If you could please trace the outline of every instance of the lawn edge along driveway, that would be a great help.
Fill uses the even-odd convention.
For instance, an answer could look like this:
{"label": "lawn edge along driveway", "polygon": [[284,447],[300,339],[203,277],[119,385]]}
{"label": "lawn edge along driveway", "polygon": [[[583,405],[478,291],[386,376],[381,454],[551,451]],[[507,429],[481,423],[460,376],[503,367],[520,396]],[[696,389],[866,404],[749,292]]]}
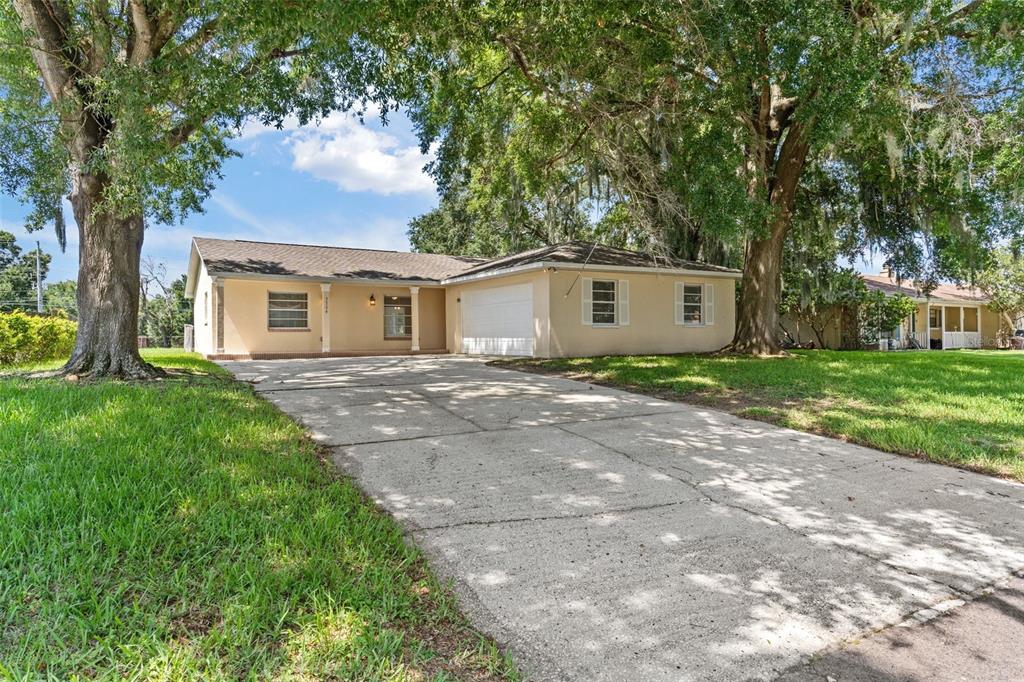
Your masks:
{"label": "lawn edge along driveway", "polygon": [[439,583],[396,522],[326,461],[324,451],[301,427],[248,386],[193,353],[158,351],[142,355],[170,372],[165,380],[135,383],[7,376],[0,379],[0,628],[0,677],[66,679],[80,675],[91,678],[154,677],[164,679],[314,678],[394,680],[514,680],[518,673],[492,642],[469,627],[449,588]]}
{"label": "lawn edge along driveway", "polygon": [[543,359],[496,360],[494,365],[527,372],[558,376],[673,401],[711,407],[743,417],[976,472],[1024,482],[1024,364],[1024,353],[1008,351],[883,352],[818,351],[792,351],[788,356],[763,358],[725,354],[694,354]]}

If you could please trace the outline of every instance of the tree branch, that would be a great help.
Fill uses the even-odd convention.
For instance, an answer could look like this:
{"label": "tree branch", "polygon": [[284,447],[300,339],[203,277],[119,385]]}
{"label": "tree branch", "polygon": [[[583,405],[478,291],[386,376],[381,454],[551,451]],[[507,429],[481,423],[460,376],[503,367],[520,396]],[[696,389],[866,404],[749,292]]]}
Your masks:
{"label": "tree branch", "polygon": [[176,54],[187,57],[193,55],[204,47],[212,40],[215,35],[220,22],[220,16],[215,16],[199,26],[193,34],[188,38],[180,43],[175,49]]}
{"label": "tree branch", "polygon": [[66,99],[66,90],[72,79],[72,69],[79,67],[70,55],[65,40],[67,32],[61,21],[67,17],[62,8],[56,7],[46,0],[13,0],[14,7],[22,23],[23,29],[30,34],[27,39],[47,92],[54,104],[63,104]]}
{"label": "tree branch", "polygon": [[[957,9],[914,31],[909,40],[909,44],[917,45],[926,41],[930,35],[936,32],[946,33],[946,28],[968,17],[985,5],[988,0],[971,0]],[[893,44],[903,35],[903,27],[898,27],[893,34]]]}
{"label": "tree branch", "polygon": [[520,71],[527,79],[532,84],[541,91],[550,93],[550,89],[533,73],[521,48],[510,38],[503,34],[499,34],[495,39],[504,45],[509,52],[514,62]]}
{"label": "tree branch", "polygon": [[139,66],[156,57],[180,27],[173,11],[167,10],[157,14],[152,11],[146,0],[128,0],[132,31],[129,33],[127,50],[129,63],[135,66]]}
{"label": "tree branch", "polygon": [[492,86],[505,74],[511,70],[512,66],[507,66],[502,69],[485,83],[479,86],[475,86],[473,90],[480,91],[487,90]]}
{"label": "tree branch", "polygon": [[[186,119],[173,126],[164,138],[164,142],[168,147],[173,148],[185,143],[196,130],[207,122],[216,111],[208,111],[196,117]],[[285,49],[275,48],[266,57],[255,58],[239,70],[238,78],[249,78],[262,66],[274,61],[299,55],[309,52],[306,48]]]}
{"label": "tree branch", "polygon": [[130,41],[130,47],[128,57],[129,65],[140,66],[153,57],[154,35],[154,28],[151,22],[144,0],[129,0],[129,4],[133,33],[133,37]]}

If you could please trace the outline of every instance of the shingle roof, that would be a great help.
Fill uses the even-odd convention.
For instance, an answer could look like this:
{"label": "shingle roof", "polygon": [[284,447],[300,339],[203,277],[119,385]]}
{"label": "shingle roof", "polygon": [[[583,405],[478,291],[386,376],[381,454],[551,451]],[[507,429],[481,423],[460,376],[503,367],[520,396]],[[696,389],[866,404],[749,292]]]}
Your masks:
{"label": "shingle roof", "polygon": [[[861,276],[869,288],[883,292],[889,295],[903,294],[912,298],[926,298],[925,292],[913,281],[907,280],[898,283],[886,274],[870,275],[866,274]],[[929,293],[929,297],[935,299],[976,303],[987,303],[989,299],[980,290],[961,287],[950,284],[941,284]]]}
{"label": "shingle roof", "polygon": [[741,272],[734,269],[692,261],[663,257],[656,257],[645,253],[579,241],[575,241],[540,248],[492,260],[469,268],[457,276],[464,276],[480,274],[503,269],[543,262],[582,264],[586,263],[590,267],[606,266],[675,269],[735,274]]}
{"label": "shingle roof", "polygon": [[478,259],[443,255],[322,246],[287,244],[241,240],[229,240],[195,237],[194,242],[210,274],[234,274],[267,275],[331,279],[367,279],[409,281],[440,281],[484,261]]}
{"label": "shingle roof", "polygon": [[549,246],[491,260],[447,255],[375,250],[196,237],[194,242],[209,273],[217,275],[260,275],[289,276],[316,279],[360,279],[437,282],[459,276],[490,273],[509,268],[543,262],[585,264],[590,267],[611,266],[692,270],[705,272],[736,274],[738,270],[691,261],[652,256],[644,253],[583,242],[571,242]]}

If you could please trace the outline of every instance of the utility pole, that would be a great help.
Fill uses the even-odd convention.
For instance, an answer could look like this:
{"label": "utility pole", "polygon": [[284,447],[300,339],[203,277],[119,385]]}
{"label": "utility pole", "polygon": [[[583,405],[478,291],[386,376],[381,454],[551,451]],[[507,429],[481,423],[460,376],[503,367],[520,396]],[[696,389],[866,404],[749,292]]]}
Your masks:
{"label": "utility pole", "polygon": [[37,249],[35,255],[36,265],[37,312],[41,314],[43,313],[43,295],[41,283],[41,268],[40,257],[41,249],[40,242],[37,240]]}

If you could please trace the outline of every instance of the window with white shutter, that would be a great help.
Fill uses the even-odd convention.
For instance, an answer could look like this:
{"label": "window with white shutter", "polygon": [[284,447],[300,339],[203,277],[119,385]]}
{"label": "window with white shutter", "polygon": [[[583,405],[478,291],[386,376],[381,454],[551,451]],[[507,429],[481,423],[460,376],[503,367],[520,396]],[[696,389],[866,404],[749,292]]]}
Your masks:
{"label": "window with white shutter", "polygon": [[712,284],[699,284],[683,282],[676,282],[674,289],[674,321],[676,325],[691,326],[709,326],[714,324],[715,319],[714,296],[714,288]]}
{"label": "window with white shutter", "polygon": [[592,306],[593,298],[593,280],[589,278],[582,278],[582,290],[581,294],[582,306],[582,325],[593,325],[593,310]]}
{"label": "window with white shutter", "polygon": [[682,325],[684,320],[683,305],[683,292],[684,282],[675,282],[674,287],[674,323],[677,325]]}
{"label": "window with white shutter", "polygon": [[617,324],[620,326],[628,326],[630,322],[629,289],[629,284],[628,280],[618,280],[618,284],[616,293],[617,313]]}
{"label": "window with white shutter", "polygon": [[714,285],[709,283],[704,285],[703,289],[704,297],[704,325],[710,326],[715,324],[715,295]]}
{"label": "window with white shutter", "polygon": [[617,280],[592,280],[592,299],[591,304],[592,324],[596,326],[615,326],[617,318]]}
{"label": "window with white shutter", "polygon": [[683,325],[694,326],[699,326],[703,324],[704,317],[703,306],[703,286],[699,284],[695,284],[683,283],[683,300],[682,304],[683,320]]}

